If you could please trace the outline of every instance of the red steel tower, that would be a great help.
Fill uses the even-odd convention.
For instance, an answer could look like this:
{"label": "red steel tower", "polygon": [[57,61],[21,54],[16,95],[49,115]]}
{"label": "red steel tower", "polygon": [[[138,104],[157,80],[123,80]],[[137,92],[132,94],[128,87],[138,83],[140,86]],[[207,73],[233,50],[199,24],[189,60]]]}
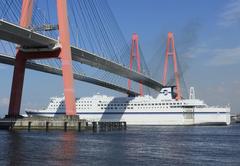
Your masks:
{"label": "red steel tower", "polygon": [[173,60],[174,68],[174,72],[176,84],[176,99],[179,100],[181,99],[181,93],[180,84],[180,80],[178,70],[177,64],[176,51],[174,41],[174,37],[172,32],[168,32],[167,44],[165,56],[164,68],[163,79],[163,83],[162,81],[163,86],[166,86],[167,73],[168,67],[168,60],[169,56],[172,56]]}
{"label": "red steel tower", "polygon": [[[66,115],[76,115],[75,97],[74,92],[72,65],[72,62],[70,46],[70,40],[68,23],[67,10],[67,4],[66,0],[56,0],[57,6],[58,23],[59,31],[59,44],[62,46],[57,49],[51,50],[45,51],[47,50],[41,51],[32,51],[28,50],[26,53],[21,47],[17,49],[16,59],[13,76],[9,108],[8,115],[10,117],[15,117],[19,116],[21,104],[22,90],[23,89],[24,77],[26,61],[30,59],[54,58],[61,58],[62,65],[62,69],[64,86],[64,90],[66,109]],[[31,24],[32,16],[33,4],[33,0],[22,0],[22,8],[20,22],[20,26],[27,28]]]}
{"label": "red steel tower", "polygon": [[[140,57],[139,50],[138,35],[135,33],[133,33],[132,38],[131,50],[130,55],[130,69],[131,71],[133,67],[133,63],[134,57],[135,57],[137,61],[137,70],[140,74],[141,70]],[[143,86],[141,82],[139,85],[139,92],[140,96],[143,96]],[[132,80],[128,79],[128,90],[132,89],[131,88],[131,81]]]}

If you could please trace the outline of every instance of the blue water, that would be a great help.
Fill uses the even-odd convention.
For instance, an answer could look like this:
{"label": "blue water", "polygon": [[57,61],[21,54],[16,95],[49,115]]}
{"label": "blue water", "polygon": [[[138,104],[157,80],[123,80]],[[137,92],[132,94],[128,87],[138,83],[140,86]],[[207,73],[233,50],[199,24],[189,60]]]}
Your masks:
{"label": "blue water", "polygon": [[94,133],[90,131],[81,133],[75,132],[51,131],[47,132],[43,131],[20,131],[14,132],[0,131],[0,166],[9,165],[60,165],[64,166],[73,165],[108,165],[112,166],[119,165],[170,165],[231,165],[240,166],[240,125],[232,125],[230,126],[224,126],[206,127],[202,126],[182,127],[130,127],[125,131],[102,132]]}

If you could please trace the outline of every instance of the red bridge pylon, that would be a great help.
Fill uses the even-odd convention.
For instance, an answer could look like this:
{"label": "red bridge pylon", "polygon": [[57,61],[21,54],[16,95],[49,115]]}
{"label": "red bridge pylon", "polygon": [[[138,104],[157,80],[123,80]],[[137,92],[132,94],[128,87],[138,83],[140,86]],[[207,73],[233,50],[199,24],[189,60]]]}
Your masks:
{"label": "red bridge pylon", "polygon": [[[70,46],[70,40],[68,23],[67,10],[67,4],[66,0],[56,0],[57,4],[57,10],[59,30],[59,42],[62,47],[55,50],[43,51],[36,51],[38,52],[28,50],[26,53],[23,48],[18,48],[17,50],[16,59],[13,76],[9,108],[8,115],[10,117],[15,117],[19,116],[21,105],[22,92],[24,80],[25,69],[26,61],[30,59],[56,58],[60,58],[62,63],[62,69],[64,86],[64,90],[66,110],[66,115],[76,115],[75,97],[74,92],[72,65],[72,62]],[[33,0],[22,0],[22,8],[20,22],[20,26],[24,27],[28,27],[31,23],[32,17],[33,4]]]}
{"label": "red bridge pylon", "polygon": [[172,56],[173,60],[174,68],[174,72],[176,84],[176,99],[179,100],[181,99],[181,93],[180,84],[180,80],[178,70],[177,64],[176,51],[175,46],[173,33],[172,32],[168,32],[167,44],[165,57],[164,68],[163,79],[163,83],[162,81],[163,86],[166,86],[168,65],[168,60],[169,56]]}
{"label": "red bridge pylon", "polygon": [[[139,49],[138,36],[135,32],[132,36],[131,52],[130,53],[130,69],[131,71],[133,67],[133,63],[134,57],[135,57],[137,61],[137,70],[140,74],[141,70],[141,66],[140,59]],[[143,96],[143,86],[141,82],[140,81],[139,88],[139,92],[140,96]],[[131,88],[131,81],[132,80],[128,79],[128,90],[132,89]]]}

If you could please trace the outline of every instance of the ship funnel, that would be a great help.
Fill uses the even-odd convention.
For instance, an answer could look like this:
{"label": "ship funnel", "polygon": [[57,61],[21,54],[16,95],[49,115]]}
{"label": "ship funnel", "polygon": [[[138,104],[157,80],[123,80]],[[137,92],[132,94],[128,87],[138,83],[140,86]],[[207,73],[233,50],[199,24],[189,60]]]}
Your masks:
{"label": "ship funnel", "polygon": [[190,87],[189,99],[195,99],[195,92],[194,87]]}

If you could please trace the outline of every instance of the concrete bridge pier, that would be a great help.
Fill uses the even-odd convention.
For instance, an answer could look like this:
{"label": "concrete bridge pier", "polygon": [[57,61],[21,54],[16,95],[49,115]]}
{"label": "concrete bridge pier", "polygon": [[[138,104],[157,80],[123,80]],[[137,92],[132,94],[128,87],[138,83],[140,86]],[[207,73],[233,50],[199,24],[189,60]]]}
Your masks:
{"label": "concrete bridge pier", "polygon": [[[60,58],[62,62],[62,70],[64,86],[64,90],[66,110],[66,115],[72,116],[76,115],[76,111],[75,100],[73,75],[72,66],[72,62],[70,44],[70,40],[68,23],[67,10],[67,5],[66,0],[57,0],[57,10],[59,29],[59,42],[61,47],[56,50],[52,50],[48,48],[46,48],[50,51],[31,51],[34,49],[28,48],[26,53],[26,48],[21,48],[21,47],[17,49],[16,61],[14,69],[12,84],[10,100],[8,115],[8,117],[18,117],[20,113],[22,93],[23,86],[26,61],[29,59],[33,59],[56,58]],[[27,28],[30,24],[32,19],[33,0],[22,0],[22,8],[20,22],[20,26]]]}

